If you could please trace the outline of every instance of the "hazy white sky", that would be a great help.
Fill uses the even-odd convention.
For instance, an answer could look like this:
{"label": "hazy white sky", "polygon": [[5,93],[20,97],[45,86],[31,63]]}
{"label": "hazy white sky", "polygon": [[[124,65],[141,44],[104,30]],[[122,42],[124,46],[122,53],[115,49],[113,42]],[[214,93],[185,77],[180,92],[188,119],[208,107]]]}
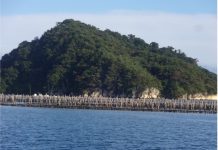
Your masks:
{"label": "hazy white sky", "polygon": [[113,31],[117,31],[123,34],[133,34],[145,40],[145,42],[149,43],[153,41],[158,42],[160,46],[171,46],[176,49],[180,49],[189,56],[198,59],[201,66],[205,67],[214,72],[216,71],[217,55],[217,51],[216,44],[217,40],[216,35],[216,5],[214,8],[215,0],[198,0],[198,4],[196,0],[183,1],[179,0],[165,0],[167,1],[156,0],[156,5],[153,4],[151,0],[143,0],[138,3],[135,3],[131,0],[124,1],[120,0],[118,4],[116,0],[107,1],[107,7],[102,1],[94,0],[95,2],[91,3],[85,0],[77,1],[74,4],[72,1],[64,0],[60,3],[59,1],[55,0],[51,2],[50,0],[40,3],[34,0],[30,1],[24,0],[17,1],[11,0],[1,0],[2,9],[1,13],[0,36],[0,56],[2,56],[18,46],[19,43],[25,40],[30,41],[36,36],[40,37],[45,31],[55,26],[56,23],[70,18],[84,22],[95,26],[103,30],[107,28]]}

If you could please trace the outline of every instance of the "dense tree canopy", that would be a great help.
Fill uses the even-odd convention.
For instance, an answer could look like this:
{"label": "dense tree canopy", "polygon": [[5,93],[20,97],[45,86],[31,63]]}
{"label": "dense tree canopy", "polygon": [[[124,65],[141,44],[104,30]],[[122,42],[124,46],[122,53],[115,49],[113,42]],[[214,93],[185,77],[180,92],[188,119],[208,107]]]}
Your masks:
{"label": "dense tree canopy", "polygon": [[217,75],[197,65],[197,60],[186,56],[181,50],[177,50],[172,47],[167,47],[159,48],[158,43],[153,42],[149,44],[145,43],[142,39],[138,38],[133,35],[126,36],[109,30],[102,31],[92,26],[76,21],[68,19],[58,24],[53,28],[44,33],[41,38],[36,38],[30,42],[25,41],[20,43],[18,47],[8,54],[4,55],[1,60],[1,81],[0,92],[9,93],[20,93],[24,94],[37,93],[62,94],[68,94],[79,95],[96,91],[106,92],[108,96],[119,96],[132,97],[134,91],[138,94],[147,88],[154,87],[160,90],[162,97],[171,98],[175,98],[180,97],[185,94],[192,94],[199,93],[216,94],[216,86]]}

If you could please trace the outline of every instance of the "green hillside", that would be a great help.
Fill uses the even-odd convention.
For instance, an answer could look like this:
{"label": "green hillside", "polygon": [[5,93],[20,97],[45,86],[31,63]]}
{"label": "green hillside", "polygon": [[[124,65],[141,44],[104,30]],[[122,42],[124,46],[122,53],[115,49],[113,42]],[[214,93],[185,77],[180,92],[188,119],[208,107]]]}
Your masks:
{"label": "green hillside", "polygon": [[133,35],[126,36],[109,30],[102,31],[93,26],[69,19],[57,24],[54,28],[45,32],[40,39],[36,38],[30,42],[25,41],[19,44],[18,48],[14,49],[10,53],[3,56],[1,60],[1,83],[0,92],[6,93],[33,94],[33,93],[64,94],[81,95],[85,93],[91,93],[97,91],[113,97],[117,96],[132,97],[134,92],[137,97],[147,88],[155,88],[160,89],[161,97],[170,98],[178,98],[185,94],[193,94],[197,93],[212,94],[216,94],[217,90],[217,75],[208,71],[197,64],[197,60],[186,56],[184,53],[171,47],[167,47],[159,48],[158,43],[153,42],[149,44]]}

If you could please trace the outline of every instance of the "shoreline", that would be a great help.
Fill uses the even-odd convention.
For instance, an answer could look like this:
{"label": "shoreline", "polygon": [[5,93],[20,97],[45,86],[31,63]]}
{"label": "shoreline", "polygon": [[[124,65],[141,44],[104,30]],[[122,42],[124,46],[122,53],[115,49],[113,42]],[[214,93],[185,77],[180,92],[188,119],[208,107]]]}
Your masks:
{"label": "shoreline", "polygon": [[64,107],[48,106],[34,106],[22,105],[6,104],[0,104],[0,106],[5,106],[18,107],[41,108],[49,108],[66,109],[70,109],[87,110],[103,110],[120,111],[131,111],[148,112],[161,112],[178,113],[191,113],[208,114],[217,114],[217,112],[216,111],[202,110],[192,110],[178,109],[174,110],[172,109],[160,110],[152,109],[154,110],[150,109],[136,109],[120,108],[96,108],[80,107]]}
{"label": "shoreline", "polygon": [[208,113],[213,114],[217,113],[217,101],[211,100],[200,100],[170,99],[144,99],[122,98],[96,97],[85,97],[77,96],[79,97],[71,96],[46,96],[40,95],[36,96],[32,95],[8,95],[0,94],[0,105],[7,106],[35,107],[58,108],[81,109],[109,110],[115,110],[136,111],[140,111],[163,112],[172,112],[195,113]]}

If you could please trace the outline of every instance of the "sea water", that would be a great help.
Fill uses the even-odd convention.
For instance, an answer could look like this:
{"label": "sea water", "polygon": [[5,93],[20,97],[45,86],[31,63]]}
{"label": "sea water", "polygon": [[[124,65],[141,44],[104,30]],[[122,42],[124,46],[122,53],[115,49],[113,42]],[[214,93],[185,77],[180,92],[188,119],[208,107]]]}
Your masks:
{"label": "sea water", "polygon": [[138,149],[147,150],[170,149],[174,150],[185,149],[189,150],[193,149],[200,150],[212,150],[216,149],[216,114],[181,113],[153,112],[119,111],[99,110],[60,109],[54,108],[40,108],[22,107],[0,106],[0,149],[5,150],[51,150],[84,149],[97,149],[102,150],[107,149],[116,150],[129,150]]}

